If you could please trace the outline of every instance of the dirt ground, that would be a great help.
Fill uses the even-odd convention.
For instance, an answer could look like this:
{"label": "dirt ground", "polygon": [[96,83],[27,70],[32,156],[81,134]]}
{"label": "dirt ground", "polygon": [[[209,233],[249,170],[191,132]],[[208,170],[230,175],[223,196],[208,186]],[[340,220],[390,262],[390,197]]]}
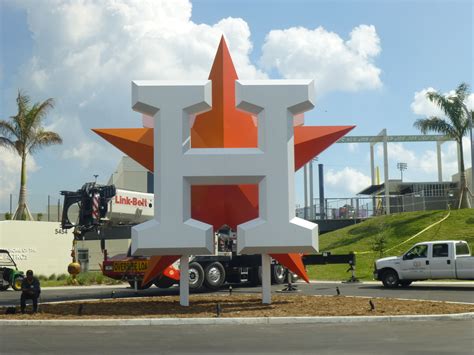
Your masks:
{"label": "dirt ground", "polygon": [[[216,317],[216,308],[219,303],[221,310],[220,317],[274,317],[297,316],[354,316],[371,315],[380,316],[385,315],[444,314],[470,312],[474,312],[474,305],[427,301],[414,301],[379,298],[366,298],[343,296],[313,296],[291,295],[273,295],[271,305],[262,305],[260,296],[252,295],[190,295],[190,307],[180,307],[178,296],[167,296],[125,299],[110,299],[90,302],[84,301],[40,305],[40,313],[31,315],[31,305],[27,309],[27,314],[22,315],[17,307],[17,313],[12,315],[5,315],[5,307],[0,308],[0,319],[60,319],[121,318],[165,318]],[[375,310],[371,311],[369,300],[373,302]]]}

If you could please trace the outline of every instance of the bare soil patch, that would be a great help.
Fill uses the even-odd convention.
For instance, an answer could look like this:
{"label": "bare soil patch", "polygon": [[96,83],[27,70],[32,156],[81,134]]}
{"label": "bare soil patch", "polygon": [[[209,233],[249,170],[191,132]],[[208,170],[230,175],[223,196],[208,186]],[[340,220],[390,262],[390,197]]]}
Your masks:
{"label": "bare soil patch", "polygon": [[[120,299],[111,299],[96,301],[80,301],[67,303],[41,304],[39,313],[21,315],[17,307],[17,314],[5,315],[5,307],[0,308],[0,319],[62,319],[147,318],[171,318],[216,317],[216,308],[219,303],[221,310],[220,317],[287,317],[294,316],[298,317],[309,316],[364,316],[447,314],[474,312],[474,305],[430,301],[402,300],[382,298],[367,298],[344,296],[314,296],[292,295],[273,295],[271,305],[262,305],[260,296],[252,295],[190,295],[190,307],[180,307],[178,296],[166,296],[142,298]],[[375,310],[371,310],[369,299],[375,306]]]}

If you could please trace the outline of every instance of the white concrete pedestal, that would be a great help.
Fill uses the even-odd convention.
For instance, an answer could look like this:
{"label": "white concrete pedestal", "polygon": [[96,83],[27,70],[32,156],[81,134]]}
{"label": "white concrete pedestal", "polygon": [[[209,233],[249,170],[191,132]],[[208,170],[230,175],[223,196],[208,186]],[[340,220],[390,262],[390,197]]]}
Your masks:
{"label": "white concrete pedestal", "polygon": [[180,291],[180,305],[183,306],[189,306],[189,256],[187,255],[183,255],[180,259],[180,285],[179,283]]}
{"label": "white concrete pedestal", "polygon": [[270,255],[266,254],[262,254],[262,303],[265,304],[271,304],[271,259]]}

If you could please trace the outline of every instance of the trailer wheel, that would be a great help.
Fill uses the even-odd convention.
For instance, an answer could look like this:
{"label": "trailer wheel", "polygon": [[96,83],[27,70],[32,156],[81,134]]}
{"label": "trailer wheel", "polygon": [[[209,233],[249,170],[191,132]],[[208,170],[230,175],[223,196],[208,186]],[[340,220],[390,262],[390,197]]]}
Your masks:
{"label": "trailer wheel", "polygon": [[282,265],[278,264],[274,264],[273,266],[272,264],[272,269],[271,276],[272,284],[283,284],[285,281],[286,271],[284,267]]}
{"label": "trailer wheel", "polygon": [[398,286],[399,282],[399,280],[397,272],[391,269],[387,270],[383,273],[382,278],[383,285],[388,288],[394,288]]}
{"label": "trailer wheel", "polygon": [[166,289],[171,287],[177,282],[172,279],[168,277],[164,276],[163,276],[153,283],[155,284],[155,286],[159,288]]}
{"label": "trailer wheel", "polygon": [[199,263],[193,262],[189,264],[189,287],[191,290],[195,290],[201,288],[203,284],[204,280],[204,271],[202,267]]}
{"label": "trailer wheel", "polygon": [[205,284],[209,289],[216,290],[220,288],[223,284],[225,280],[226,276],[225,270],[223,266],[220,262],[213,262],[206,267],[205,272]]}

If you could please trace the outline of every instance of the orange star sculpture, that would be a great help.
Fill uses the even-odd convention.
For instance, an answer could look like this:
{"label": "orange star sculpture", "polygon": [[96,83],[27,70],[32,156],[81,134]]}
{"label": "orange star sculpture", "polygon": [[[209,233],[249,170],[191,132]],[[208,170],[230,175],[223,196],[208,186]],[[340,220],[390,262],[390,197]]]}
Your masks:
{"label": "orange star sculpture", "polygon": [[[254,148],[258,146],[257,138],[258,134],[256,117],[235,108],[235,81],[238,77],[225,40],[222,36],[209,76],[212,81],[212,109],[195,117],[191,130],[191,148]],[[213,225],[215,231],[225,224],[235,230],[238,225],[258,217],[258,185],[221,185],[217,186],[191,186],[191,218]],[[294,126],[295,146],[295,172],[320,153],[354,128],[354,126]],[[154,151],[153,128],[129,128],[125,129],[94,129],[95,132],[150,171],[154,171],[153,162]],[[166,268],[179,259],[180,255],[152,257],[144,277],[143,284],[150,282],[163,272]],[[271,254],[272,257],[308,282],[308,277],[302,261],[302,254]]]}

